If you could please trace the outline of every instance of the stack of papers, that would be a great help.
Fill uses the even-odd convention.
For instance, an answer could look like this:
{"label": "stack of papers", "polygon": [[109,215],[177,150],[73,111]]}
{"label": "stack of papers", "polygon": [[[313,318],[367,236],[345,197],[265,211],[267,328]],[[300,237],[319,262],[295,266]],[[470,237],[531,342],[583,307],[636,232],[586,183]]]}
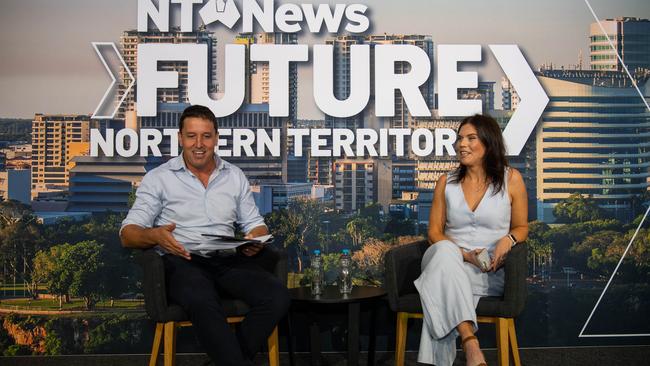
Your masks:
{"label": "stack of papers", "polygon": [[245,239],[222,235],[202,234],[202,235],[206,240],[202,242],[198,245],[192,248],[193,251],[197,251],[203,255],[218,250],[231,249],[235,249],[240,246],[254,244],[261,244],[265,245],[273,242],[273,235],[265,235],[251,239]]}

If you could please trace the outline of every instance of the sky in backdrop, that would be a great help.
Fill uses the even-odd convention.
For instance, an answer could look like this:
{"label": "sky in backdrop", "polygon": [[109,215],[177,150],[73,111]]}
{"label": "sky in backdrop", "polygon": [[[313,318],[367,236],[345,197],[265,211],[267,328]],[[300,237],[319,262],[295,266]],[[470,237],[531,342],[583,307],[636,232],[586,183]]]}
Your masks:
{"label": "sky in backdrop", "polygon": [[[137,0],[1,0],[0,5],[0,117],[32,118],[35,113],[92,113],[111,81],[91,46],[92,41],[118,42],[122,31],[137,28]],[[589,57],[588,41],[589,25],[595,21],[584,0],[457,0],[451,1],[429,0],[396,1],[385,0],[363,1],[341,1],[328,3],[363,3],[368,5],[372,34],[423,34],[432,36],[434,44],[481,44],[484,50],[483,62],[468,65],[465,69],[478,70],[480,80],[498,82],[504,74],[487,48],[488,44],[518,44],[523,51],[530,65],[535,68],[544,63],[569,67],[578,63],[579,51],[583,52],[583,66],[588,69]],[[588,0],[600,19],[627,16],[631,17],[650,18],[650,0]],[[313,100],[311,63],[300,63],[298,79],[298,117],[306,119],[323,118]],[[214,31],[218,40],[217,73],[221,85],[224,75],[223,64],[224,44],[231,43],[240,26],[239,22],[233,31],[218,26],[208,28]],[[299,43],[308,44],[324,43],[331,35],[324,33],[315,35],[304,31],[299,38]],[[323,1],[296,0],[292,3],[322,3]],[[500,96],[495,103],[500,106]],[[288,1],[276,1],[276,5]]]}

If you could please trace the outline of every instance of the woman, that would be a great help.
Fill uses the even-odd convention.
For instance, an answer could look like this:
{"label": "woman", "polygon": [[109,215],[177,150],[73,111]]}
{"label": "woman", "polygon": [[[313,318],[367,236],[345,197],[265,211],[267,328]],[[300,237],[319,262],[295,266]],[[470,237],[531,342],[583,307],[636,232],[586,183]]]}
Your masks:
{"label": "woman", "polygon": [[[424,319],[418,361],[439,366],[453,365],[456,349],[456,337],[460,335],[465,352],[468,366],[486,365],[477,339],[474,334],[478,328],[475,309],[481,296],[502,296],[504,281],[504,272],[502,266],[508,253],[514,245],[525,240],[528,236],[526,191],[521,174],[516,170],[509,167],[505,155],[505,146],[500,128],[495,120],[487,116],[476,115],[462,120],[457,133],[456,151],[460,161],[460,167],[439,178],[436,186],[429,221],[428,240],[432,243],[425,253],[422,262],[422,275],[414,282],[422,300]],[[478,257],[484,249],[489,253],[490,261],[488,267],[482,267]]]}

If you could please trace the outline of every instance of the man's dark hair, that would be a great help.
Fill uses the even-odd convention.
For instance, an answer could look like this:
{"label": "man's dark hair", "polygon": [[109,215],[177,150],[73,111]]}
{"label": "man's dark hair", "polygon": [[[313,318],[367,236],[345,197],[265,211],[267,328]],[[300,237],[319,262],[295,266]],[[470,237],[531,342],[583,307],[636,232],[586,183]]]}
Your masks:
{"label": "man's dark hair", "polygon": [[216,133],[218,130],[218,122],[216,117],[212,111],[208,108],[204,106],[200,105],[193,105],[186,108],[181,115],[179,122],[179,131],[182,132],[184,120],[189,117],[200,118],[205,119],[212,122]]}

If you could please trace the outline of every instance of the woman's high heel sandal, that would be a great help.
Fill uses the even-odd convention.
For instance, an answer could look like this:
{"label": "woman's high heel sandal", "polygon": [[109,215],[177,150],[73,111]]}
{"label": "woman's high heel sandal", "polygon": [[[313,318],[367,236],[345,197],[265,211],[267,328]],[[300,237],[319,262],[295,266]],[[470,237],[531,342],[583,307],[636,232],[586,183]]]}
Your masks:
{"label": "woman's high heel sandal", "polygon": [[[472,340],[477,340],[477,337],[472,335],[465,338],[461,341],[461,346],[465,352],[466,354],[467,352],[465,349],[465,343]],[[475,366],[486,366],[488,365],[484,362],[480,363]]]}

